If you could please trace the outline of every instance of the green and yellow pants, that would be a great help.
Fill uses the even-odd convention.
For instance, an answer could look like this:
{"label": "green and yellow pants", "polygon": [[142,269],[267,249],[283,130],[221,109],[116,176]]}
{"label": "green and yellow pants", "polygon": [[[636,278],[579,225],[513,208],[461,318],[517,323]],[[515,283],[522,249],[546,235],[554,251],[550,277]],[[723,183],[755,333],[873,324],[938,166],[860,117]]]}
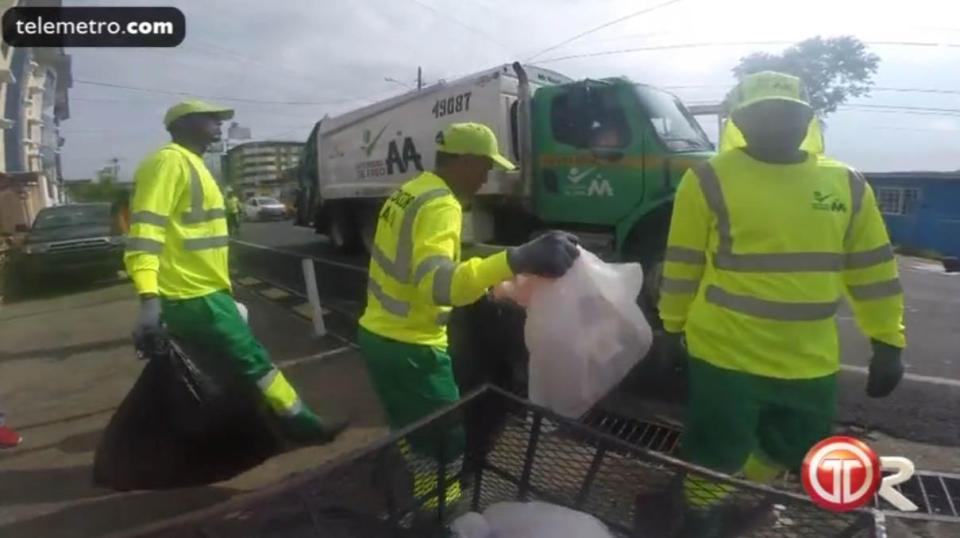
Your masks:
{"label": "green and yellow pants", "polygon": [[224,290],[200,297],[188,299],[162,299],[162,318],[171,336],[202,355],[203,363],[215,376],[225,376],[237,380],[264,400],[267,405],[279,418],[289,436],[298,441],[306,441],[324,436],[323,424],[313,411],[302,402],[296,391],[272,362],[268,353],[253,335],[248,324],[243,320],[231,295]]}
{"label": "green and yellow pants", "polygon": [[[443,348],[405,343],[380,336],[360,327],[358,340],[372,383],[385,412],[391,430],[399,430],[437,411],[457,402],[461,396],[454,377],[451,358]],[[462,465],[465,437],[462,422],[451,416],[413,434],[401,441],[400,449],[414,476],[414,496],[428,508],[437,508],[438,462],[442,456],[450,476],[456,475]],[[445,502],[450,505],[461,497],[460,483],[452,478],[447,482]]]}
{"label": "green and yellow pants", "polygon": [[[684,432],[681,441],[681,456],[684,460],[721,472],[763,483],[771,482],[784,471],[799,469],[806,454],[813,445],[831,434],[837,402],[837,375],[808,379],[777,379],[721,368],[706,361],[691,357],[689,361],[689,398]],[[688,507],[708,508],[723,501],[733,489],[729,486],[688,474],[684,481],[684,496]]]}

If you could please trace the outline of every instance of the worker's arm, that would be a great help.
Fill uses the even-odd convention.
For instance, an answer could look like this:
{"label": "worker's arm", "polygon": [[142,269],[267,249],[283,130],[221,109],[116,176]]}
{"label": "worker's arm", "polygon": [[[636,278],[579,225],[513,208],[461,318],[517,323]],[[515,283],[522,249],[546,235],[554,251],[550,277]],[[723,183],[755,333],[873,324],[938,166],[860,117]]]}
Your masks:
{"label": "worker's arm", "polygon": [[863,186],[863,196],[859,211],[854,215],[846,241],[846,263],[843,275],[848,297],[858,325],[869,338],[900,348],[906,347],[903,319],[904,311],[904,298],[898,274],[898,268],[886,229],[872,189],[863,179],[859,178]]}
{"label": "worker's arm", "polygon": [[413,275],[421,300],[441,306],[463,306],[477,301],[487,289],[513,276],[505,251],[483,258],[473,258],[460,263],[454,263],[454,257],[461,239],[462,213],[458,207],[448,203],[439,202],[428,204],[420,210],[415,223],[414,270]]}
{"label": "worker's arm", "polygon": [[172,152],[162,151],[142,162],[135,175],[134,194],[130,205],[131,219],[124,258],[126,268],[139,295],[158,295],[159,258],[166,241],[166,228],[181,195],[188,181],[181,157]]}
{"label": "worker's arm", "polygon": [[666,331],[670,333],[680,333],[684,330],[690,306],[699,289],[705,266],[709,231],[712,217],[700,187],[700,181],[692,169],[686,172],[679,185],[676,194],[669,233],[660,293],[659,310]]}

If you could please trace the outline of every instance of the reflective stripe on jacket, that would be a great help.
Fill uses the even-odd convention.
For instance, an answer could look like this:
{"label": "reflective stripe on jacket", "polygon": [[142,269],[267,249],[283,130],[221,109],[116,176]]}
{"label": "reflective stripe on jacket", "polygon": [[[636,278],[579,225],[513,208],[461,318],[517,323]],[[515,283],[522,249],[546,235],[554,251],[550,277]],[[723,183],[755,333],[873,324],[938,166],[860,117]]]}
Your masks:
{"label": "reflective stripe on jacket", "polygon": [[126,244],[125,265],[139,293],[157,293],[168,298],[183,299],[203,296],[216,291],[231,289],[228,267],[228,237],[223,198],[219,187],[199,157],[180,145],[171,142],[142,162],[136,173],[131,209],[131,224]]}
{"label": "reflective stripe on jacket", "polygon": [[488,288],[513,276],[504,252],[485,258],[474,258],[460,263],[462,215],[461,205],[441,178],[430,172],[424,172],[399,188],[384,204],[380,212],[370,261],[366,308],[359,325],[378,335],[402,342],[443,347],[447,345],[446,323],[452,306],[462,306],[478,300]]}
{"label": "reflective stripe on jacket", "polygon": [[872,190],[859,173],[834,160],[811,155],[803,164],[773,165],[756,161],[739,149],[723,153],[685,174],[677,191],[665,259],[660,308],[666,331],[686,333],[690,354],[721,367],[777,378],[812,378],[835,373],[839,367],[838,337],[834,318],[844,295],[848,298],[860,328],[870,337],[902,348],[905,344],[903,329],[903,298],[895,258]]}

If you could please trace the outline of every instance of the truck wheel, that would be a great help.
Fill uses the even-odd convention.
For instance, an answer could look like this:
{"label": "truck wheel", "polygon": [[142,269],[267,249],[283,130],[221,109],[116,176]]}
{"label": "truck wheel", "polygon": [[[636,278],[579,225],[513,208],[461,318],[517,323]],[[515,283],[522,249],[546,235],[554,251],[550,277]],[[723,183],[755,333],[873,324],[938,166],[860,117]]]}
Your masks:
{"label": "truck wheel", "polygon": [[344,253],[356,253],[361,245],[358,229],[350,213],[341,206],[334,206],[331,210],[330,217],[328,235],[332,244],[337,251]]}

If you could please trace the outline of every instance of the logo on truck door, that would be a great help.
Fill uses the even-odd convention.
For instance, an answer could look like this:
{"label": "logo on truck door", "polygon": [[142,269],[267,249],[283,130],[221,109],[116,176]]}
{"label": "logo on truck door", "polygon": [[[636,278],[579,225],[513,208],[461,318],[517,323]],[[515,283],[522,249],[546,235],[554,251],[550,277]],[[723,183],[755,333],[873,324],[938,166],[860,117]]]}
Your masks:
{"label": "logo on truck door", "polygon": [[567,184],[563,190],[563,194],[569,196],[613,196],[614,192],[612,186],[609,181],[599,174],[594,175],[597,171],[597,167],[592,167],[584,169],[575,167],[570,169],[567,175]]}

